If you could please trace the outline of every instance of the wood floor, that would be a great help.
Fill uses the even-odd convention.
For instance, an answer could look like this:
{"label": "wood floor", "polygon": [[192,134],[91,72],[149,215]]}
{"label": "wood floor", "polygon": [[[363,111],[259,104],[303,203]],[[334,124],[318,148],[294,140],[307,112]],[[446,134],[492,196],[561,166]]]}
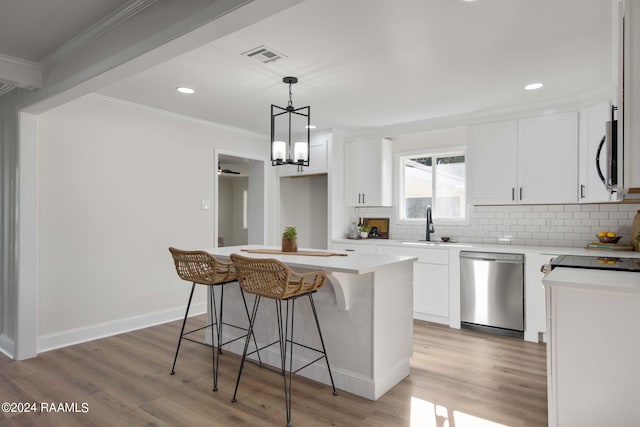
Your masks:
{"label": "wood floor", "polygon": [[[246,368],[236,405],[230,403],[239,361],[238,356],[225,351],[220,360],[219,392],[212,392],[210,348],[188,342],[183,344],[175,375],[169,375],[179,328],[179,321],[163,325],[47,352],[33,359],[17,362],[0,355],[0,402],[45,403],[51,406],[62,403],[77,404],[77,413],[3,413],[0,417],[1,426],[273,426],[285,426],[282,376],[250,364]],[[342,391],[334,397],[329,387],[298,376],[294,378],[292,425],[297,426],[409,426],[414,427],[547,426],[545,345],[450,328],[415,320],[413,356],[410,375],[375,403]]]}

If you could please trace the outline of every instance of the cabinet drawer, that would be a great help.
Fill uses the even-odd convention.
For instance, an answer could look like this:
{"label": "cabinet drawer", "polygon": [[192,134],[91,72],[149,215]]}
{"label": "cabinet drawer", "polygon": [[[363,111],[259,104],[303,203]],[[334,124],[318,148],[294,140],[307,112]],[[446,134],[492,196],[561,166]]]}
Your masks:
{"label": "cabinet drawer", "polygon": [[377,253],[382,254],[409,256],[414,256],[418,258],[417,262],[424,263],[439,264],[448,265],[449,261],[449,251],[445,249],[436,249],[418,248],[402,246],[393,246],[379,245],[377,249]]}
{"label": "cabinet drawer", "polygon": [[332,249],[335,250],[351,252],[371,253],[375,253],[375,245],[363,244],[354,244],[336,243],[332,243]]}

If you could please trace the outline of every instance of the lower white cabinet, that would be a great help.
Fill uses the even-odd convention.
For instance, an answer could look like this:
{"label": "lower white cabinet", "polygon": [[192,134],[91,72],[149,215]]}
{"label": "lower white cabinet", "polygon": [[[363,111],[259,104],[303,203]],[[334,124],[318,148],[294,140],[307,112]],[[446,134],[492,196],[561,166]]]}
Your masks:
{"label": "lower white cabinet", "polygon": [[637,392],[640,381],[640,365],[638,361],[640,353],[640,336],[637,331],[638,315],[640,311],[640,294],[637,290],[638,273],[595,270],[586,270],[582,273],[564,272],[559,268],[550,273],[545,279],[547,299],[549,330],[549,340],[547,344],[548,398],[548,425],[552,427],[574,426],[589,427],[612,426],[639,426],[640,414]]}
{"label": "lower white cabinet", "polygon": [[445,324],[449,324],[449,251],[445,249],[434,249],[387,246],[380,245],[377,249],[378,253],[393,255],[417,256],[418,260],[414,263],[413,274],[413,315],[415,319]]}
{"label": "lower white cabinet", "polygon": [[375,253],[376,249],[375,245],[371,244],[364,243],[360,244],[354,243],[355,244],[345,243],[338,243],[332,242],[332,250],[352,252]]}

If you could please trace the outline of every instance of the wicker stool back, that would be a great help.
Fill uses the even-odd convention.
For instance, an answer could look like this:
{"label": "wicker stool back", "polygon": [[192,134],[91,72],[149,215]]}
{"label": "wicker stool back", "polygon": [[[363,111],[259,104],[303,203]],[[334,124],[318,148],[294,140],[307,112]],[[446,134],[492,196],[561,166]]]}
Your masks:
{"label": "wicker stool back", "polygon": [[[250,321],[249,333],[252,333],[261,298],[264,297],[275,300],[278,329],[278,340],[259,349],[263,349],[279,343],[280,350],[281,368],[279,372],[284,378],[285,404],[287,427],[291,422],[291,416],[292,374],[320,360],[325,360],[334,396],[337,395],[313,298],[313,294],[326,283],[326,274],[321,271],[316,271],[300,274],[292,270],[283,263],[275,259],[250,258],[235,254],[231,254],[241,288],[246,292],[256,295]],[[298,297],[306,297],[309,302],[320,341],[321,348],[315,348],[294,341],[294,328],[295,304]],[[294,344],[321,355],[295,371],[293,368],[293,350]],[[237,393],[249,344],[249,336],[247,336],[232,402],[236,402]],[[287,369],[287,354],[289,359]]]}
{"label": "wicker stool back", "polygon": [[[222,353],[222,346],[249,335],[248,328],[224,322],[223,317],[224,287],[220,286],[219,310],[217,309],[214,287],[219,285],[223,285],[237,281],[236,270],[231,262],[226,262],[218,259],[205,251],[195,250],[182,250],[171,247],[169,249],[172,255],[177,274],[182,279],[192,283],[191,291],[188,302],[174,359],[171,375],[175,375],[175,368],[182,339],[205,345],[210,344],[188,337],[188,335],[207,328],[211,328],[211,339],[213,374],[213,390],[217,392],[217,384],[219,357],[216,357],[216,347],[218,355]],[[196,284],[207,286],[212,319],[208,325],[186,332],[185,328]],[[222,329],[223,325],[227,325],[237,329],[246,330],[247,334],[225,342],[221,341],[223,336]],[[244,293],[241,288],[241,294],[247,319],[251,320]],[[217,346],[214,337],[214,330],[217,338]],[[260,355],[257,349],[259,361],[261,365]]]}

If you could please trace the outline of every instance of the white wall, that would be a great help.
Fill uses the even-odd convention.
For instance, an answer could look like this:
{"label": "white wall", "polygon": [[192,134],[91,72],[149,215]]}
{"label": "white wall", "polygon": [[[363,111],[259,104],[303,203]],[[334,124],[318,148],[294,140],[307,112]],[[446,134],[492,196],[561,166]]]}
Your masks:
{"label": "white wall", "polygon": [[[222,127],[99,96],[88,96],[42,114],[39,123],[39,245],[38,330],[40,351],[77,341],[179,317],[184,310],[189,285],[177,278],[167,247],[200,248],[213,247],[213,210],[201,210],[201,199],[214,200],[214,149],[233,147],[233,151],[268,158],[268,147],[263,136]],[[197,300],[202,310],[205,306],[202,292]]]}
{"label": "white wall", "polygon": [[224,238],[224,246],[229,246],[244,245],[248,243],[248,231],[244,226],[243,222],[244,208],[244,198],[243,193],[248,190],[248,177],[235,177],[219,176],[218,211],[219,218],[218,221],[218,235]]}
{"label": "white wall", "polygon": [[435,130],[411,134],[397,136],[389,139],[393,140],[392,149],[394,154],[399,153],[432,148],[439,148],[457,146],[467,146],[467,127],[455,127],[453,128]]}

